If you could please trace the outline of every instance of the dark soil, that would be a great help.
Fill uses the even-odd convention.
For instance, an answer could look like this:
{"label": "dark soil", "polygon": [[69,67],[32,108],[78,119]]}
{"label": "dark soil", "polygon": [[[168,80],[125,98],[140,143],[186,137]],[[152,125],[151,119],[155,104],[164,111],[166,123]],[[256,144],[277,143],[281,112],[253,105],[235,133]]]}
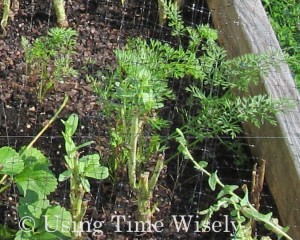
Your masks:
{"label": "dark soil", "polygon": [[[87,1],[79,0],[67,1],[67,9],[69,26],[78,31],[79,35],[75,67],[81,72],[78,78],[67,79],[64,83],[57,85],[54,90],[48,93],[44,101],[39,103],[36,97],[37,83],[29,81],[24,74],[24,57],[20,42],[21,35],[32,41],[40,36],[45,35],[48,29],[56,25],[51,1],[38,1],[21,0],[19,12],[9,22],[7,30],[8,34],[6,38],[0,40],[0,146],[8,145],[18,149],[22,146],[27,145],[51,117],[62,102],[65,94],[70,95],[70,100],[60,116],[63,120],[73,112],[80,114],[80,127],[75,139],[78,143],[90,140],[96,141],[86,152],[101,151],[104,156],[107,149],[107,124],[103,115],[99,114],[102,107],[92,89],[91,85],[86,80],[86,74],[95,74],[99,70],[104,70],[114,66],[114,59],[113,50],[124,45],[128,37],[141,36],[145,38],[157,38],[164,41],[172,40],[167,29],[157,24],[157,13],[155,1],[129,0],[123,8],[119,0],[91,0]],[[197,211],[205,208],[213,202],[215,194],[209,190],[205,178],[184,161],[174,159],[163,172],[154,195],[154,201],[158,203],[157,210],[152,221],[162,221],[164,225],[163,232],[141,234],[129,232],[129,223],[135,219],[136,204],[134,194],[129,188],[125,171],[120,171],[114,182],[108,180],[101,182],[92,180],[92,188],[88,210],[85,219],[91,221],[104,221],[102,228],[103,234],[98,236],[86,235],[92,239],[230,239],[230,233],[199,233],[195,232],[195,224],[187,231],[177,231],[175,227],[171,222],[172,216],[179,215],[193,215],[196,221]],[[251,170],[238,168],[233,163],[233,153],[226,151],[213,139],[207,141],[199,147],[197,155],[211,162],[214,169],[218,169],[223,181],[239,185],[246,184],[250,185]],[[57,175],[66,169],[63,164],[64,146],[61,134],[62,125],[58,119],[34,145],[45,153],[53,163],[52,169]],[[18,196],[17,190],[13,187],[1,196],[0,212],[2,217],[0,223],[18,229],[16,209]],[[185,1],[183,15],[187,24],[209,23],[209,12],[202,1]],[[52,202],[68,207],[68,184],[61,184],[58,191],[51,195]],[[116,221],[110,221],[113,215],[126,215],[128,222],[121,222],[121,233],[115,233]],[[225,224],[228,212],[224,211],[214,218]],[[262,205],[266,206],[270,210],[274,211],[268,197],[263,199]],[[171,121],[176,122],[172,113],[167,113]],[[94,59],[96,64],[89,64],[88,59]]]}

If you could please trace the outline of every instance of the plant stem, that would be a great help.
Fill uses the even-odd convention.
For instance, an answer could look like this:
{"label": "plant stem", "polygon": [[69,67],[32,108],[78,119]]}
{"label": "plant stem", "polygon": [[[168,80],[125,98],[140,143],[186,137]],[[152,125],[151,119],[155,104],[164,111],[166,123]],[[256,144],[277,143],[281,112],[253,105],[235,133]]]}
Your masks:
{"label": "plant stem", "polygon": [[[289,240],[293,240],[291,237],[280,228],[274,224],[270,221],[259,218],[258,219],[251,217],[254,215],[252,214],[250,215],[249,212],[254,213],[259,213],[256,208],[251,205],[252,204],[248,204],[245,206],[241,206],[240,211],[245,215],[243,216],[251,215],[248,217],[252,220],[256,221],[260,221],[264,223],[264,224],[268,226],[268,229],[270,229],[276,234],[280,236],[284,236],[285,238]],[[198,164],[190,153],[188,149],[186,144],[181,141],[179,141],[179,143],[183,149],[181,152],[184,153],[185,157],[186,157],[194,163],[197,169],[201,171],[209,177],[211,176],[211,174]],[[241,198],[233,192],[232,192],[227,193],[232,196],[240,202],[242,201],[242,198]],[[226,186],[217,178],[217,184],[223,188]],[[178,129],[176,129],[177,133],[185,140],[182,132]]]}
{"label": "plant stem", "polygon": [[53,3],[56,16],[57,19],[57,23],[59,27],[67,27],[68,25],[68,23],[65,11],[64,0],[53,0]]}
{"label": "plant stem", "polygon": [[32,147],[33,145],[38,139],[50,126],[58,116],[63,109],[66,105],[68,100],[68,96],[66,94],[63,101],[63,102],[59,108],[55,113],[51,119],[49,121],[44,127],[27,146],[24,151],[25,151]]}
{"label": "plant stem", "polygon": [[[26,147],[20,154],[21,157],[23,153],[24,152],[33,146],[33,145],[38,139],[49,127],[54,121],[58,116],[61,111],[62,111],[66,104],[68,100],[68,96],[66,95],[65,94],[64,100],[62,104],[59,109],[58,109],[54,115],[44,127],[35,137]],[[1,178],[0,183],[1,185],[9,175],[5,175]],[[9,184],[0,189],[0,193],[6,189],[11,185]]]}
{"label": "plant stem", "polygon": [[129,157],[127,167],[128,165],[128,173],[130,186],[134,189],[136,189],[136,184],[137,178],[136,174],[137,162],[137,150],[138,152],[137,145],[140,130],[141,122],[139,119],[139,115],[136,111],[132,117],[132,120],[130,132],[130,141],[129,145],[130,149]]}

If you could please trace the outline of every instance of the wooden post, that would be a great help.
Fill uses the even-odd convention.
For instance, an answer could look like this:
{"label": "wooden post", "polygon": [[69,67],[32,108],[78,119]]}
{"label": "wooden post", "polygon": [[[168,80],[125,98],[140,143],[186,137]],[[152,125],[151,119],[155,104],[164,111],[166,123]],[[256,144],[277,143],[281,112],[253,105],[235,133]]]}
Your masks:
{"label": "wooden post", "polygon": [[[266,124],[260,129],[248,124],[243,125],[244,130],[248,137],[249,143],[254,145],[253,151],[253,155],[261,159],[266,159],[266,178],[270,189],[277,205],[282,224],[290,226],[289,234],[295,239],[300,239],[300,118],[299,93],[296,87],[289,68],[286,63],[282,63],[279,69],[272,68],[267,76],[262,78],[258,85],[250,87],[249,94],[267,93],[274,98],[287,98],[295,100],[298,106],[294,109],[286,111],[277,115],[278,124],[274,127]],[[219,30],[219,41],[226,49],[229,57],[233,57],[242,55],[246,53],[258,53],[274,51],[280,51],[280,47],[260,0],[207,0],[208,5],[212,13],[214,27]]]}

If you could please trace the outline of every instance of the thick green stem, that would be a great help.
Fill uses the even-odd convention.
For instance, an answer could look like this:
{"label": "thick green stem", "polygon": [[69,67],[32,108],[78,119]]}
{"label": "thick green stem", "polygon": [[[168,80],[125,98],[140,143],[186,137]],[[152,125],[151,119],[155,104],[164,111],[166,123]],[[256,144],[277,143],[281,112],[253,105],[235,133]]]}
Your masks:
{"label": "thick green stem", "polygon": [[78,159],[74,159],[74,164],[76,164],[74,168],[72,176],[70,178],[70,196],[71,212],[73,223],[74,221],[76,226],[72,225],[71,235],[72,233],[72,239],[81,239],[82,237],[82,219],[86,211],[86,206],[83,202],[84,195],[85,191],[81,183],[77,164],[75,162],[78,162]]}
{"label": "thick green stem", "polygon": [[161,155],[159,158],[157,162],[153,173],[152,174],[150,181],[149,180],[149,172],[145,172],[141,175],[139,179],[139,183],[137,189],[137,197],[139,216],[139,220],[144,222],[148,221],[151,222],[151,217],[153,213],[153,209],[151,207],[151,201],[153,196],[153,192],[158,180],[160,173],[164,166],[164,163]]}
{"label": "thick green stem", "polygon": [[53,3],[56,16],[57,20],[57,23],[59,27],[67,27],[68,25],[68,23],[65,11],[65,1],[63,0],[53,0]]}
{"label": "thick green stem", "polygon": [[146,172],[140,175],[138,188],[136,192],[137,194],[138,211],[139,213],[138,220],[143,222],[150,221],[151,219],[152,212],[151,211],[151,203],[150,201],[152,197],[150,196],[152,195],[150,191],[149,190],[149,172]]}
{"label": "thick green stem", "polygon": [[129,146],[130,150],[129,153],[129,157],[127,165],[128,169],[128,174],[130,186],[135,190],[136,188],[137,174],[136,176],[137,166],[137,153],[138,149],[137,144],[139,136],[141,124],[138,113],[134,113],[132,117],[131,127],[130,132],[130,141]]}

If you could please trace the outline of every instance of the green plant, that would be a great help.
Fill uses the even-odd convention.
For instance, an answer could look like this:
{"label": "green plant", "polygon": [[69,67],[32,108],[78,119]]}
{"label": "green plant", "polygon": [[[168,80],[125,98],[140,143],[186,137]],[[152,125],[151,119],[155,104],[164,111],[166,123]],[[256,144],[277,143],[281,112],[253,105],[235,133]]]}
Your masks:
{"label": "green plant", "polygon": [[108,177],[108,169],[100,165],[100,158],[99,154],[93,154],[84,156],[79,158],[80,153],[79,151],[80,149],[93,143],[92,141],[84,143],[78,146],[77,147],[72,138],[76,131],[78,126],[78,117],[76,114],[72,114],[66,121],[62,121],[65,127],[65,131],[62,133],[64,138],[67,155],[65,155],[65,161],[67,169],[65,172],[61,173],[59,177],[59,181],[64,181],[68,179],[70,180],[70,198],[71,212],[72,220],[75,224],[71,226],[71,231],[72,239],[82,239],[82,221],[86,211],[87,207],[87,203],[84,199],[85,194],[90,192],[90,186],[89,182],[87,178],[92,178],[100,180],[104,179]]}
{"label": "green plant", "polygon": [[71,29],[53,28],[48,32],[46,37],[41,37],[35,40],[31,45],[25,37],[21,37],[21,44],[25,53],[26,68],[25,72],[29,77],[29,82],[38,82],[38,91],[37,96],[39,101],[43,100],[47,92],[53,88],[56,82],[63,81],[64,78],[69,77],[74,77],[78,75],[77,71],[73,67],[72,58],[75,53],[75,51],[77,32]]}
{"label": "green plant", "polygon": [[[286,100],[276,100],[271,98],[267,95],[260,95],[248,96],[238,97],[236,93],[247,93],[249,84],[257,84],[260,76],[267,73],[270,66],[278,66],[284,57],[279,53],[248,54],[228,60],[225,50],[219,46],[216,41],[218,36],[216,30],[212,29],[208,26],[199,26],[195,28],[189,27],[185,27],[182,19],[178,12],[176,5],[165,3],[165,8],[168,15],[169,24],[172,29],[172,35],[182,42],[188,35],[188,43],[185,51],[187,56],[193,56],[198,67],[195,67],[185,74],[187,80],[183,83],[186,93],[186,100],[181,104],[180,115],[182,118],[182,125],[181,130],[193,140],[193,145],[198,143],[209,137],[218,137],[224,135],[228,135],[234,138],[242,132],[241,123],[245,122],[253,124],[258,127],[267,122],[271,124],[276,124],[274,116],[279,111],[286,108],[291,104]],[[198,56],[201,50],[201,56]]]}
{"label": "green plant", "polygon": [[[243,121],[251,122],[259,126],[265,121],[274,122],[272,115],[282,104],[272,100],[266,96],[259,96],[239,98],[234,95],[234,90],[245,91],[250,82],[254,82],[276,59],[270,55],[246,55],[233,60],[226,60],[226,55],[224,50],[216,44],[217,32],[205,25],[201,25],[195,28],[185,27],[176,5],[164,2],[164,7],[169,20],[169,25],[172,29],[172,35],[178,39],[179,45],[175,47],[169,44],[154,40],[147,41],[139,38],[129,40],[124,48],[115,51],[117,63],[116,69],[108,74],[103,74],[97,79],[90,77],[105,107],[105,114],[108,118],[110,123],[110,141],[112,153],[109,165],[112,173],[122,164],[126,163],[128,176],[130,185],[136,193],[140,220],[149,220],[152,213],[150,206],[153,191],[163,165],[162,154],[165,148],[164,144],[160,135],[160,130],[168,125],[167,121],[159,118],[159,110],[163,108],[166,99],[174,99],[174,95],[168,85],[169,79],[181,79],[186,78],[186,91],[188,100],[183,108],[184,122],[183,131],[196,138],[195,144],[205,138],[219,134],[229,134],[233,137],[241,131],[239,124]],[[154,155],[156,159],[156,165],[149,180],[149,171],[142,170],[152,161]],[[188,111],[191,105],[197,109],[192,116]],[[184,46],[182,42],[188,40],[188,47]],[[203,55],[199,55],[200,50]]]}
{"label": "green plant", "polygon": [[264,6],[269,15],[272,26],[274,29],[279,40],[281,47],[291,56],[288,62],[294,75],[295,80],[298,87],[300,87],[300,68],[299,64],[300,58],[300,2],[297,0],[288,0],[280,1],[278,0],[274,1],[266,0],[262,0]]}
{"label": "green plant", "polygon": [[[178,135],[176,139],[179,144],[178,151],[183,154],[184,158],[192,162],[196,170],[200,171],[208,177],[208,184],[212,191],[214,191],[218,188],[220,189],[217,195],[217,202],[206,209],[199,212],[200,215],[204,215],[205,217],[200,223],[200,228],[205,229],[209,223],[214,213],[218,212],[222,208],[230,209],[231,216],[237,224],[235,235],[233,239],[250,240],[258,238],[252,236],[252,231],[251,227],[253,222],[260,222],[264,224],[265,228],[276,234],[279,238],[284,237],[287,239],[292,240],[286,232],[288,231],[288,227],[283,227],[278,224],[278,220],[272,217],[272,213],[264,214],[258,212],[254,206],[250,203],[249,199],[247,186],[243,184],[242,188],[244,195],[241,197],[234,192],[240,187],[235,185],[227,185],[221,182],[220,178],[218,176],[217,171],[211,173],[206,170],[208,163],[204,161],[197,162],[191,154],[187,146],[187,142],[184,135],[180,129],[175,129]],[[268,237],[263,237],[260,239],[271,239]]]}
{"label": "green plant", "polygon": [[[21,229],[17,232],[13,232],[6,228],[1,228],[4,234],[8,234],[16,240],[33,239],[54,239],[59,237],[65,239],[69,237],[68,233],[64,233],[56,228],[54,223],[58,221],[57,216],[64,215],[63,219],[71,221],[71,215],[63,208],[59,206],[55,206],[51,205],[47,197],[51,192],[55,191],[57,184],[57,179],[49,168],[51,165],[50,161],[40,151],[32,146],[57,117],[67,103],[68,98],[66,96],[61,106],[47,124],[27,146],[22,148],[18,152],[14,149],[10,147],[4,147],[0,148],[0,157],[1,167],[0,174],[3,174],[0,183],[2,186],[0,192],[4,191],[14,184],[17,186],[20,196],[17,208],[19,216]],[[44,216],[48,216],[47,223],[46,225]],[[48,229],[57,229],[55,233]],[[0,235],[3,237],[6,235]]]}
{"label": "green plant", "polygon": [[70,201],[71,209],[70,213],[67,209],[58,205],[52,205],[47,198],[50,193],[55,191],[58,183],[56,177],[49,168],[52,165],[45,155],[39,150],[32,146],[57,117],[67,102],[67,96],[59,109],[46,125],[32,141],[28,146],[24,147],[18,152],[14,149],[10,147],[4,147],[0,148],[0,174],[3,174],[0,184],[4,184],[0,191],[1,193],[15,183],[21,196],[19,200],[17,208],[20,220],[19,227],[21,228],[17,233],[4,226],[0,226],[0,230],[8,237],[15,236],[14,240],[39,239],[82,239],[82,222],[87,206],[87,202],[83,200],[85,193],[90,193],[90,185],[87,178],[92,178],[101,180],[108,177],[108,169],[99,164],[100,157],[98,153],[84,156],[79,159],[79,150],[84,147],[89,145],[93,142],[89,142],[76,146],[72,138],[78,126],[78,115],[72,114],[67,121],[62,121],[65,126],[65,130],[63,133],[67,155],[65,157],[65,161],[67,169],[65,172],[61,173],[58,180],[63,181],[70,179]]}

